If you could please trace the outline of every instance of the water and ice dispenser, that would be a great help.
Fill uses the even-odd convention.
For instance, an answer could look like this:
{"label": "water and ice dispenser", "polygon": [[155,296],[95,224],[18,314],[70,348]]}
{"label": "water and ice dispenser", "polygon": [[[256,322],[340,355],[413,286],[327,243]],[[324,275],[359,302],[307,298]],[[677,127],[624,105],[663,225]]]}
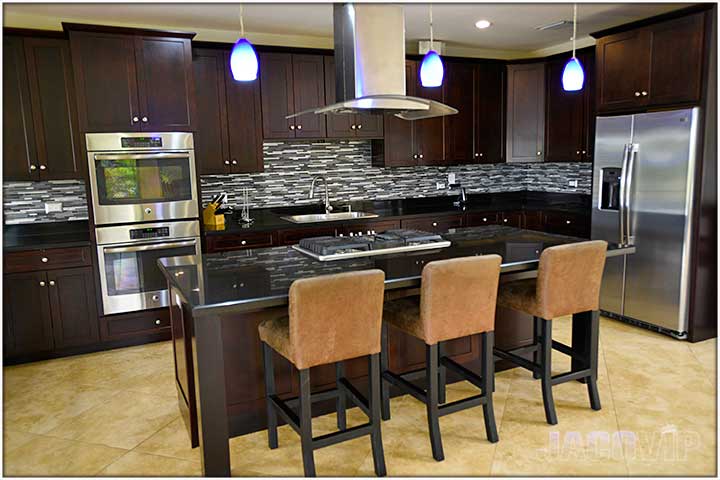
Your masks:
{"label": "water and ice dispenser", "polygon": [[620,194],[621,168],[613,167],[601,169],[600,208],[602,210],[619,210],[620,202]]}

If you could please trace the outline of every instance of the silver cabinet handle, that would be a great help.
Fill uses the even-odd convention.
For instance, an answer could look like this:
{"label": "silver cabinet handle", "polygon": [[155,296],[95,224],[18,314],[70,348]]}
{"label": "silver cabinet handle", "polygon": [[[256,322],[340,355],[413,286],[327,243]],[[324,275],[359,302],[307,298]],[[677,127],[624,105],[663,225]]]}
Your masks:
{"label": "silver cabinet handle", "polygon": [[156,319],[155,322],[156,325],[160,325],[161,324],[161,320],[160,319]]}
{"label": "silver cabinet handle", "polygon": [[485,217],[482,219],[485,223],[487,220],[487,218]]}
{"label": "silver cabinet handle", "polygon": [[137,123],[139,121],[139,117],[135,116],[133,116],[132,119],[132,123]]}
{"label": "silver cabinet handle", "polygon": [[508,219],[503,219],[503,222],[506,223],[508,222]]}
{"label": "silver cabinet handle", "polygon": [[297,129],[300,130],[302,129],[302,125],[297,125]]}
{"label": "silver cabinet handle", "polygon": [[356,129],[356,125],[352,124],[350,128],[354,130]]}
{"label": "silver cabinet handle", "polygon": [[643,91],[641,92],[642,96],[647,96],[648,94],[648,92],[647,91]]}
{"label": "silver cabinet handle", "polygon": [[46,263],[48,262],[48,258],[46,257],[42,257],[41,260],[42,263]]}
{"label": "silver cabinet handle", "polygon": [[289,126],[290,130],[295,130],[295,125],[291,125]]}
{"label": "silver cabinet handle", "polygon": [[571,220],[566,220],[566,224],[571,224]]}
{"label": "silver cabinet handle", "polygon": [[107,254],[110,253],[126,253],[142,251],[175,248],[190,246],[196,246],[196,240],[188,240],[190,241],[174,242],[166,242],[154,244],[134,246],[130,245],[130,246],[103,248],[103,252]]}
{"label": "silver cabinet handle", "polygon": [[55,281],[51,280],[49,282],[50,287],[51,286],[55,286]]}
{"label": "silver cabinet handle", "polygon": [[39,284],[41,287],[45,287],[46,285],[47,284],[43,281],[40,281]]}
{"label": "silver cabinet handle", "polygon": [[637,92],[634,92],[634,94],[637,98],[638,97],[641,95],[639,91],[635,91]]}
{"label": "silver cabinet handle", "polygon": [[587,153],[586,150],[582,150],[582,154],[586,154]]}
{"label": "silver cabinet handle", "polygon": [[357,129],[361,129],[362,128],[362,124],[358,124],[357,127]]}
{"label": "silver cabinet handle", "polygon": [[40,170],[44,170],[43,171],[47,169],[46,165],[40,165]]}
{"label": "silver cabinet handle", "polygon": [[536,152],[538,157],[539,156],[541,155],[541,151],[538,151]]}
{"label": "silver cabinet handle", "polygon": [[422,159],[423,158],[423,154],[419,154],[419,158]]}
{"label": "silver cabinet handle", "polygon": [[224,163],[226,165],[230,165],[230,162],[227,160],[225,160]]}
{"label": "silver cabinet handle", "polygon": [[144,116],[143,116],[141,120],[142,120],[143,123],[147,123],[148,121],[148,117]]}
{"label": "silver cabinet handle", "polygon": [[474,155],[475,157],[479,157],[479,153],[475,153]]}
{"label": "silver cabinet handle", "polygon": [[483,153],[479,153],[479,156],[482,157],[483,157]]}
{"label": "silver cabinet handle", "polygon": [[237,160],[233,159],[231,163],[233,164],[231,165],[236,165],[238,164]]}
{"label": "silver cabinet handle", "polygon": [[37,168],[37,166],[35,165],[30,165],[30,167],[29,167],[31,171],[35,171]]}
{"label": "silver cabinet handle", "polygon": [[437,222],[433,222],[432,225],[433,227],[437,227],[438,226]]}
{"label": "silver cabinet handle", "polygon": [[159,301],[160,297],[158,295],[154,295],[151,297],[153,301]]}
{"label": "silver cabinet handle", "polygon": [[417,159],[418,157],[418,155],[416,154],[412,156],[414,157],[412,158]]}
{"label": "silver cabinet handle", "polygon": [[246,240],[242,240],[240,243],[242,244],[240,245],[245,245],[247,244]]}
{"label": "silver cabinet handle", "polygon": [[581,151],[579,150],[575,153],[578,155],[580,155]]}

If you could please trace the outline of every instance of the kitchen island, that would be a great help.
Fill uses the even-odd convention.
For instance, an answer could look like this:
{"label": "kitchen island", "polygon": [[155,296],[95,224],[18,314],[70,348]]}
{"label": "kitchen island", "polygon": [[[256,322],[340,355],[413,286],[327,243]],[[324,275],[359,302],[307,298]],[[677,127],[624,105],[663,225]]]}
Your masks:
{"label": "kitchen island", "polygon": [[[265,404],[260,343],[256,327],[264,319],[287,314],[288,289],[294,280],[328,274],[377,268],[385,272],[386,300],[417,294],[423,266],[433,260],[488,254],[502,255],[501,282],[536,276],[539,255],[546,247],[581,241],[577,238],[531,231],[502,226],[487,226],[452,230],[442,236],[452,244],[447,248],[326,262],[316,260],[288,246],[203,255],[159,259],[162,272],[168,281],[177,388],[180,407],[189,432],[192,445],[202,448],[203,471],[207,475],[230,475],[228,438],[265,428]],[[495,333],[496,345],[505,350],[532,342],[532,318],[498,308]],[[419,341],[390,329],[389,334],[391,369],[400,372],[422,368],[425,350]],[[446,342],[445,349],[454,360],[476,370],[481,355],[479,338],[470,337]],[[296,375],[290,363],[276,355],[275,371],[278,394],[283,398],[297,395]],[[334,383],[335,373],[333,365],[314,368],[310,374],[314,389],[323,390]],[[357,359],[346,362],[347,376],[362,389],[367,375],[367,362]],[[573,324],[573,339],[584,339],[588,312],[575,316]],[[632,247],[613,245],[608,246],[608,256],[625,255],[634,251]],[[319,404],[314,415],[330,411],[333,404]]]}

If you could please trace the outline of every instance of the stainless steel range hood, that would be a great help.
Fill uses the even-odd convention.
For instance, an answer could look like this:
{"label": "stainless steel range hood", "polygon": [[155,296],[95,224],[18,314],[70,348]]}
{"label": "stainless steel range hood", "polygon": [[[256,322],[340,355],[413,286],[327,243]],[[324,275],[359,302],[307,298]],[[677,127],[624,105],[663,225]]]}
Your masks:
{"label": "stainless steel range hood", "polygon": [[310,113],[321,114],[391,113],[402,119],[413,120],[456,114],[459,110],[436,101],[406,95],[405,56],[405,28],[403,7],[399,5],[377,4],[347,4],[334,4],[334,38],[336,77],[336,103],[324,107],[303,111],[286,117],[290,118]]}

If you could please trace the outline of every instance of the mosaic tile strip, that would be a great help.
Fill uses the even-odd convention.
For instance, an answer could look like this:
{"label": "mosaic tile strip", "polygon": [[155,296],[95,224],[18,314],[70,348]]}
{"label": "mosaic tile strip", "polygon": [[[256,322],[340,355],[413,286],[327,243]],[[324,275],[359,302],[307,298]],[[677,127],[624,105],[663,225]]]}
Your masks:
{"label": "mosaic tile strip", "polygon": [[[41,223],[88,219],[88,211],[84,181],[74,180],[57,180],[59,181],[23,182],[3,182],[3,208],[5,224],[36,223]],[[62,202],[62,211],[49,213],[45,212],[45,202]]]}

